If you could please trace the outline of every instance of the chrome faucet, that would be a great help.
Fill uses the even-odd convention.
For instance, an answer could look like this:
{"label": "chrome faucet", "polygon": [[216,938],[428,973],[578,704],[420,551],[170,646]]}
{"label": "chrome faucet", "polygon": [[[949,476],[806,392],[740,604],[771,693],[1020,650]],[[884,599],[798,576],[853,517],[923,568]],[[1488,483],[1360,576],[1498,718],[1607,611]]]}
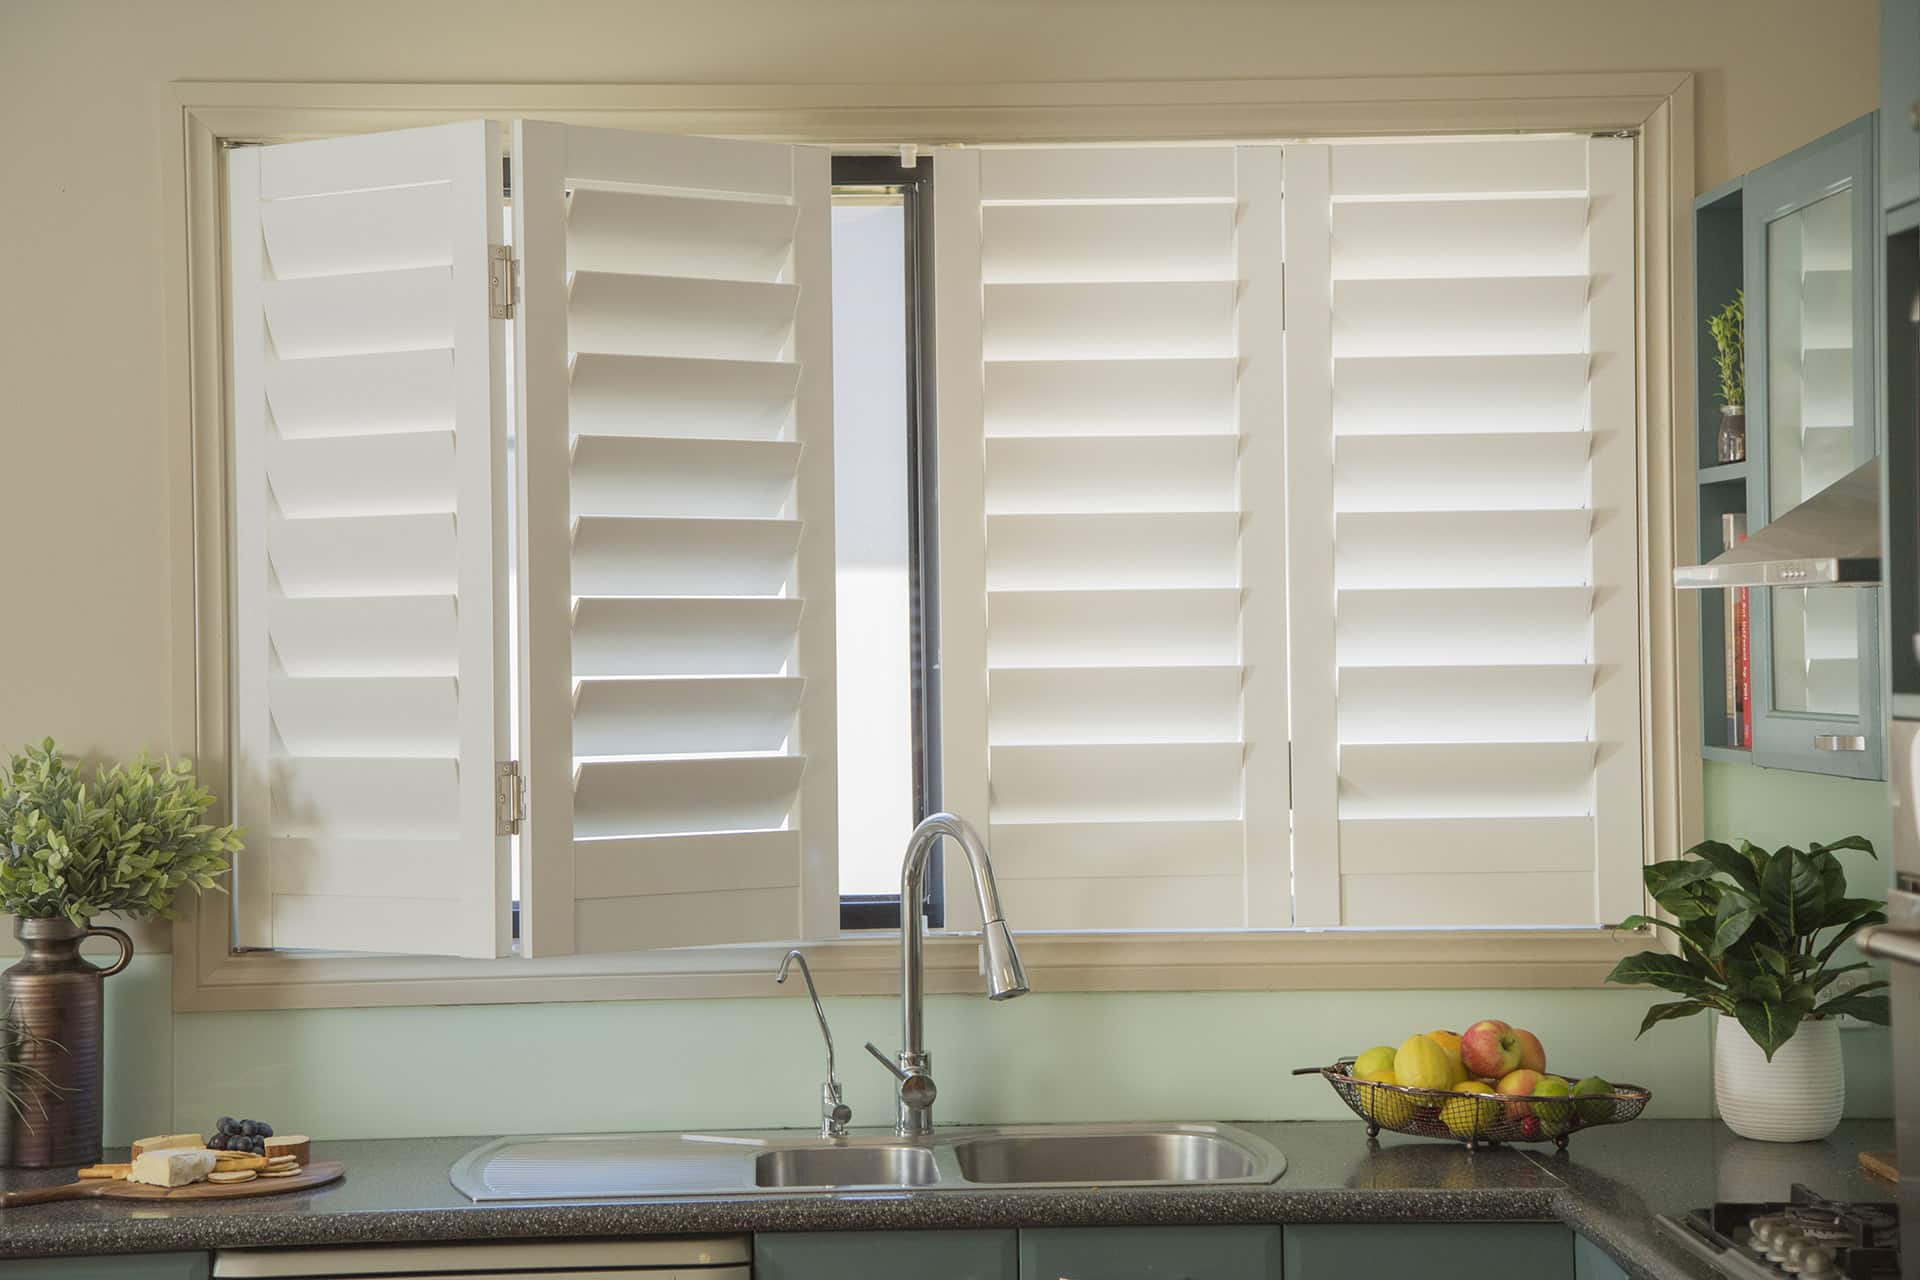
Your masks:
{"label": "chrome faucet", "polygon": [[941,837],[948,837],[965,853],[977,892],[982,921],[988,999],[997,1001],[1025,994],[1030,990],[1014,942],[1003,919],[988,853],[976,832],[964,819],[945,812],[930,815],[913,830],[904,855],[901,877],[902,1004],[903,1046],[894,1061],[870,1041],[865,1047],[898,1081],[898,1114],[896,1132],[901,1137],[924,1137],[933,1131],[931,1107],[938,1093],[931,1072],[931,1057],[923,1042],[923,928],[921,905],[929,855]]}
{"label": "chrome faucet", "polygon": [[827,1060],[827,1078],[821,1088],[821,1138],[845,1139],[852,1112],[843,1099],[841,1086],[836,1078],[833,1040],[806,958],[800,950],[792,949],[783,958],[776,979],[777,983],[785,983],[791,963],[798,962],[825,1044]]}

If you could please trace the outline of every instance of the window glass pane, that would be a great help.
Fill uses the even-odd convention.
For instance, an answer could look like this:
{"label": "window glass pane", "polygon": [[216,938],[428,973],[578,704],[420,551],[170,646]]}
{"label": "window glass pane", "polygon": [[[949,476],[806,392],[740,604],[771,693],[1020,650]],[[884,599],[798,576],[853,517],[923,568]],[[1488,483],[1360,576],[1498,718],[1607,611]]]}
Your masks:
{"label": "window glass pane", "polygon": [[[1768,224],[1767,381],[1771,497],[1775,519],[1845,475],[1854,465],[1851,191],[1840,191]],[[1794,590],[1772,591],[1774,702],[1779,710],[1849,715],[1858,714],[1858,625],[1854,592]]]}
{"label": "window glass pane", "polygon": [[913,785],[907,377],[904,208],[897,196],[838,197],[833,208],[837,657],[840,887],[843,895],[896,893],[900,853],[913,823]]}

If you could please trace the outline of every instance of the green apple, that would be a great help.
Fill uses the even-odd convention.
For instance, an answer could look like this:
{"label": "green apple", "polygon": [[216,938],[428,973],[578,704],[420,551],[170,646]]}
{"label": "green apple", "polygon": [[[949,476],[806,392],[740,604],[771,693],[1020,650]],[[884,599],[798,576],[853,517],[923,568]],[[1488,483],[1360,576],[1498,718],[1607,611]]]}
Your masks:
{"label": "green apple", "polygon": [[1396,1049],[1389,1046],[1378,1046],[1367,1050],[1356,1058],[1351,1074],[1357,1078],[1369,1078],[1393,1071]]}
{"label": "green apple", "polygon": [[1584,1124],[1597,1124],[1605,1121],[1612,1114],[1613,1104],[1609,1097],[1594,1095],[1609,1095],[1615,1090],[1607,1080],[1597,1076],[1591,1076],[1582,1079],[1573,1086],[1572,1093],[1577,1100],[1575,1106],[1580,1121]]}
{"label": "green apple", "polygon": [[1565,1079],[1555,1076],[1542,1076],[1535,1085],[1532,1094],[1532,1113],[1539,1120],[1542,1131],[1546,1136],[1557,1137],[1569,1131],[1572,1127],[1576,1104],[1570,1099],[1574,1089]]}

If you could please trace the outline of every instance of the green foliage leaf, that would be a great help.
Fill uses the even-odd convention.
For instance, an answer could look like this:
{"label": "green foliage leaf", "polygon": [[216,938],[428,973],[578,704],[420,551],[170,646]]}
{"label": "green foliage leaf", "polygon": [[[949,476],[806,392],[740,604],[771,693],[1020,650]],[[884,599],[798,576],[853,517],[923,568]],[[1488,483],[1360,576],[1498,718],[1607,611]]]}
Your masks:
{"label": "green foliage leaf", "polygon": [[1769,1062],[1777,1051],[1794,1036],[1803,1020],[1811,1011],[1811,1002],[1773,1002],[1747,998],[1738,1002],[1734,1014],[1754,1042],[1761,1047]]}
{"label": "green foliage leaf", "polygon": [[82,926],[97,915],[112,912],[135,918],[174,915],[172,904],[178,890],[217,887],[215,878],[229,869],[229,855],[242,848],[237,828],[203,823],[216,798],[197,783],[190,762],[141,758],[127,764],[97,767],[90,784],[48,738],[10,757],[0,783],[0,909],[19,916],[62,917]]}
{"label": "green foliage leaf", "polygon": [[[1890,1006],[1887,994],[1872,994],[1867,986],[1821,1004],[1814,1012],[1820,1016],[1847,1015],[1878,1025],[1890,1025]],[[1884,983],[1870,985],[1884,987]]]}
{"label": "green foliage leaf", "polygon": [[1826,907],[1826,892],[1823,866],[1813,856],[1790,846],[1784,846],[1771,856],[1761,878],[1762,900],[1771,923],[1785,940],[1812,932],[1818,928]]}
{"label": "green foliage leaf", "polygon": [[1716,985],[1709,979],[1702,976],[1695,964],[1682,957],[1658,951],[1644,951],[1624,958],[1618,962],[1607,981],[1630,985],[1647,985],[1698,998],[1710,998],[1718,993]]}
{"label": "green foliage leaf", "polygon": [[1722,955],[1731,947],[1743,939],[1759,917],[1759,903],[1743,894],[1728,893],[1721,898],[1714,920],[1712,945],[1709,952],[1713,955]]}
{"label": "green foliage leaf", "polygon": [[1683,1000],[1656,1004],[1650,1007],[1645,1016],[1636,1037],[1642,1036],[1652,1027],[1662,1022],[1691,1016],[1704,1011],[1712,1006],[1693,1000]]}
{"label": "green foliage leaf", "polygon": [[1757,900],[1760,896],[1760,872],[1765,859],[1757,862],[1749,855],[1719,841],[1708,841],[1697,845],[1688,851],[1690,855],[1706,863],[1728,877],[1734,884]]}

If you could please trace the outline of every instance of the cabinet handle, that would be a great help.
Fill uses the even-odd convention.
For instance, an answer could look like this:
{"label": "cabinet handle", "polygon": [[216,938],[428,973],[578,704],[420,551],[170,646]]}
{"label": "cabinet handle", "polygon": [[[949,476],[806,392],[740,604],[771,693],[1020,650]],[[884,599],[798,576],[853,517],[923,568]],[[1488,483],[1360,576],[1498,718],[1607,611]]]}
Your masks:
{"label": "cabinet handle", "polygon": [[1866,738],[1862,735],[1828,735],[1816,735],[1813,739],[1813,745],[1816,750],[1831,752],[1863,752],[1867,749]]}

